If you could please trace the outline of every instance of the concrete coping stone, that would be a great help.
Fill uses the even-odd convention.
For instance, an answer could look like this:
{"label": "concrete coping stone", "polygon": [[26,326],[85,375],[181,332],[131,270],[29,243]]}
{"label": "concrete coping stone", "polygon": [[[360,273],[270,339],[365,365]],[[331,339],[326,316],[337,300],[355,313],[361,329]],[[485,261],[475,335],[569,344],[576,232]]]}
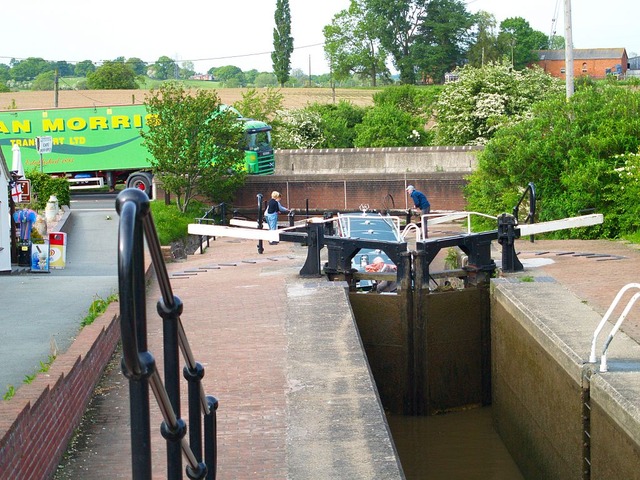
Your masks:
{"label": "concrete coping stone", "polygon": [[607,351],[608,372],[599,372],[602,348],[618,317],[614,315],[600,333],[596,345],[597,363],[588,364],[593,334],[602,317],[581,301],[559,283],[537,282],[514,282],[503,279],[494,279],[491,284],[494,301],[500,302],[576,382],[581,382],[585,373],[590,377],[590,398],[606,411],[613,421],[635,441],[640,445],[640,345],[620,330],[611,342]]}
{"label": "concrete coping stone", "polygon": [[286,330],[288,338],[287,361],[287,381],[289,388],[287,395],[287,464],[290,478],[358,478],[399,479],[404,478],[372,374],[370,370],[349,302],[347,282],[333,282],[318,280],[304,280],[296,277],[287,280],[287,307]]}

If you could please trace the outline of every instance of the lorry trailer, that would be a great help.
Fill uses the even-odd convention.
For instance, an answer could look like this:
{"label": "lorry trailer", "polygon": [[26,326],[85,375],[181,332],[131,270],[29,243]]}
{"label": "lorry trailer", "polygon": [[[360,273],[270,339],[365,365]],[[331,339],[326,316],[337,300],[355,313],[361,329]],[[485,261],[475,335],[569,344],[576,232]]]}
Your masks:
{"label": "lorry trailer", "polygon": [[[24,169],[28,171],[36,169],[55,176],[63,176],[69,179],[72,189],[107,184],[112,190],[118,182],[127,186],[149,191],[152,184],[152,174],[149,161],[150,153],[143,145],[140,130],[146,128],[149,115],[144,104],[124,105],[26,110],[9,110],[0,112],[0,146],[7,162],[11,162],[13,145],[19,145]],[[245,167],[249,175],[272,175],[275,167],[273,146],[271,140],[271,126],[264,122],[246,118],[238,114],[238,122],[242,123],[245,133]],[[38,150],[38,140],[47,137],[51,139],[51,152],[42,154]]]}

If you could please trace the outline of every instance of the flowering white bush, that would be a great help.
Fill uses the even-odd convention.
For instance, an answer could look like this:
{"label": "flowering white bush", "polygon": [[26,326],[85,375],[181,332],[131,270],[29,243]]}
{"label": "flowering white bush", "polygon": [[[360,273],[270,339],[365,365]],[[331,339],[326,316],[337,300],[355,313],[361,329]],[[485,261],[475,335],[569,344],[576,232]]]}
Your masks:
{"label": "flowering white bush", "polygon": [[446,84],[436,103],[436,114],[437,122],[435,143],[439,145],[481,145],[486,143],[500,127],[527,118],[534,103],[562,92],[563,87],[561,82],[547,74],[538,67],[529,68],[522,71],[516,71],[506,64],[490,64],[479,69],[468,65],[456,70],[460,80]]}
{"label": "flowering white bush", "polygon": [[322,119],[318,113],[304,109],[296,109],[294,110],[278,110],[276,113],[278,126],[276,142],[278,148],[289,149],[310,149],[315,147],[324,141],[323,130],[321,125]]}

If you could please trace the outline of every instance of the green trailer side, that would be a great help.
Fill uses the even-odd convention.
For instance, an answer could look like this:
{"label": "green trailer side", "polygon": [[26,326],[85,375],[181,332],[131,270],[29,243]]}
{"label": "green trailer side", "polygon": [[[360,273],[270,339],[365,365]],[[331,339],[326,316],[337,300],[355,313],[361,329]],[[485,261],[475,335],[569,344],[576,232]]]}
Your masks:
{"label": "green trailer side", "polygon": [[[129,185],[134,175],[138,180],[151,178],[150,173],[143,172],[149,169],[149,153],[143,145],[139,130],[146,128],[148,116],[145,105],[127,105],[74,108],[62,108],[35,110],[0,111],[0,146],[11,169],[12,148],[15,143],[20,147],[23,166],[25,171],[36,169],[51,174],[64,175],[70,178],[85,177],[104,177],[110,185],[117,180],[127,181],[128,186],[147,187],[146,182]],[[270,134],[271,127],[265,123],[246,119],[238,119],[244,122],[247,141],[245,152],[246,167],[249,174],[271,174],[274,170],[274,160]],[[52,137],[52,152],[41,155],[37,152],[36,137]]]}

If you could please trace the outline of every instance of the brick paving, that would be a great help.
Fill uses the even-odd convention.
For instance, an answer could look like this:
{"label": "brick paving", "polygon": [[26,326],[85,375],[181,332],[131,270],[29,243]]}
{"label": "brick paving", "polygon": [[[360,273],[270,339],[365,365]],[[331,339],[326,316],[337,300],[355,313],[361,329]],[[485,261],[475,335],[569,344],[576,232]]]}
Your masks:
{"label": "brick paving", "polygon": [[[218,239],[204,255],[190,256],[187,262],[168,264],[173,292],[185,304],[181,319],[196,358],[205,368],[204,386],[206,394],[216,396],[221,401],[218,413],[218,479],[260,478],[265,479],[287,479],[285,394],[288,388],[285,375],[286,339],[284,328],[285,284],[287,274],[296,275],[306,255],[306,248],[283,242],[278,245],[266,245],[264,254],[258,255],[255,241]],[[86,418],[74,452],[59,470],[56,479],[104,479],[131,478],[130,459],[128,385],[120,371],[119,362],[120,352],[116,352]],[[147,295],[147,304],[149,348],[161,368],[162,324],[156,313],[156,304],[161,295],[154,281]],[[152,434],[153,462],[153,478],[166,478],[165,442],[155,430]],[[162,421],[156,404],[152,403],[152,427]],[[182,415],[186,416],[186,400],[182,401]]]}
{"label": "brick paving", "polygon": [[[287,479],[286,436],[286,392],[295,387],[287,385],[285,367],[287,342],[284,322],[285,284],[287,276],[296,276],[306,256],[306,248],[285,242],[275,246],[265,245],[265,253],[258,256],[254,241],[218,239],[205,254],[192,256],[187,262],[168,264],[174,292],[184,303],[183,323],[196,357],[205,367],[204,389],[209,395],[225,392],[218,413],[218,479]],[[551,276],[597,312],[603,314],[621,287],[636,280],[640,259],[640,251],[622,242],[596,241],[535,241],[518,240],[517,249],[522,263],[552,261],[546,265],[527,269],[517,275]],[[131,478],[128,420],[128,386],[119,369],[119,351],[98,389],[73,453],[60,470],[57,479],[106,479]],[[154,281],[148,293],[149,345],[160,366],[161,323],[155,312],[159,291]],[[158,433],[154,433],[154,478],[166,478],[165,445]],[[622,328],[631,338],[640,339],[640,318],[632,314]],[[151,425],[160,425],[159,415],[155,407]],[[494,242],[495,259],[500,259],[499,246]]]}
{"label": "brick paving", "polygon": [[[517,241],[516,249],[522,262],[532,259],[551,259],[553,263],[530,270],[535,275],[549,275],[562,284],[576,296],[600,315],[604,315],[621,288],[630,283],[640,282],[640,250],[634,245],[620,241],[592,240],[545,240],[532,243],[527,240],[521,239]],[[640,316],[637,306],[630,313],[620,329],[640,344]],[[615,322],[634,292],[627,292],[612,316],[613,322]]]}

